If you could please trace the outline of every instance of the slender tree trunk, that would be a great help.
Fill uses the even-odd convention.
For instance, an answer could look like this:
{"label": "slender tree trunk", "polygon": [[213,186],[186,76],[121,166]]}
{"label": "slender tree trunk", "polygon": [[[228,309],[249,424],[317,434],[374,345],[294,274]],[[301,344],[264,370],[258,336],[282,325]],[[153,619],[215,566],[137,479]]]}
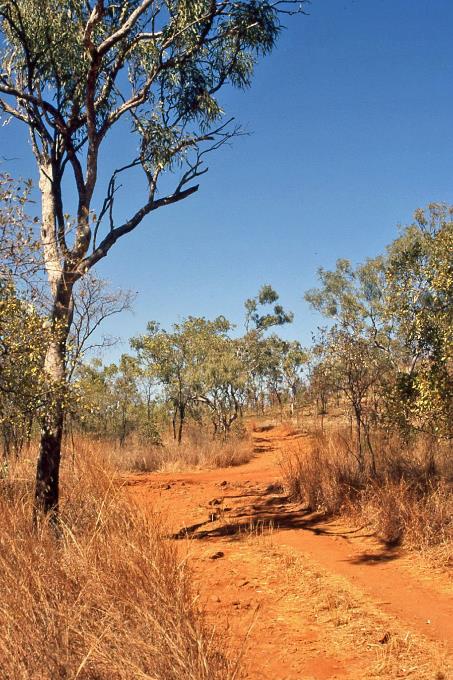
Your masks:
{"label": "slender tree trunk", "polygon": [[55,520],[58,515],[59,491],[59,475],[61,455],[61,446],[63,430],[64,411],[63,402],[64,397],[63,393],[65,373],[64,352],[65,343],[57,340],[52,342],[48,349],[45,362],[45,371],[49,386],[49,396],[45,414],[42,421],[40,447],[36,475],[35,503],[37,512],[51,513]]}
{"label": "slender tree trunk", "polygon": [[365,434],[366,440],[370,455],[371,464],[371,468],[373,476],[376,477],[377,473],[376,460],[373,446],[371,441],[370,428],[369,424],[364,420],[362,420],[362,424]]}
{"label": "slender tree trunk", "polygon": [[280,417],[280,422],[283,422],[283,406],[282,399],[280,394],[276,389],[275,393],[279,409]]}
{"label": "slender tree trunk", "polygon": [[149,426],[151,422],[151,397],[149,393],[147,391],[146,399],[147,419],[147,425],[149,428]]}
{"label": "slender tree trunk", "polygon": [[356,421],[357,450],[357,456],[359,472],[362,476],[365,470],[362,444],[362,435],[361,420],[360,407],[354,404],[354,409]]}
{"label": "slender tree trunk", "polygon": [[125,444],[127,433],[127,419],[126,408],[124,405],[121,412],[121,425],[119,441],[120,448],[123,448]]}
{"label": "slender tree trunk", "polygon": [[173,438],[175,440],[177,439],[176,424],[177,412],[177,408],[175,407],[173,414],[172,422]]}
{"label": "slender tree trunk", "polygon": [[38,512],[50,513],[55,521],[58,516],[59,488],[59,477],[64,416],[64,399],[66,383],[66,346],[72,314],[72,293],[73,281],[68,279],[62,265],[55,237],[55,200],[53,192],[53,170],[50,162],[44,162],[40,167],[40,186],[42,201],[42,221],[41,232],[45,264],[53,302],[51,317],[52,338],[47,349],[44,366],[44,372],[47,384],[47,396],[46,411],[42,419],[40,447],[36,473],[35,502],[35,522]]}
{"label": "slender tree trunk", "polygon": [[179,418],[178,439],[178,445],[180,445],[182,440],[183,428],[185,416],[185,407],[181,405],[179,408]]}

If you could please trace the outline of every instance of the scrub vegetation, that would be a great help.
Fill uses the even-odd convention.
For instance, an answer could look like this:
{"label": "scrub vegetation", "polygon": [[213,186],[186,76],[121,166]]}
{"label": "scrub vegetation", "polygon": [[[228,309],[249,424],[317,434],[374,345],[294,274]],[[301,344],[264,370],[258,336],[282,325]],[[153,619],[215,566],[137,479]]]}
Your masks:
{"label": "scrub vegetation", "polygon": [[[188,199],[199,189],[208,157],[243,132],[222,110],[221,91],[251,86],[256,61],[273,50],[286,16],[303,13],[305,2],[178,0],[84,1],[0,0],[0,122],[11,120],[29,136],[38,184],[12,177],[0,166],[0,659],[2,678],[14,680],[78,679],[231,680],[242,676],[241,653],[253,621],[240,641],[198,599],[205,585],[177,541],[188,536],[203,539],[244,538],[244,517],[250,534],[268,530],[275,518],[286,523],[338,519],[363,527],[385,547],[425,555],[442,569],[453,566],[452,435],[453,207],[437,202],[415,212],[413,220],[383,252],[358,265],[339,259],[334,270],[319,269],[319,287],[304,293],[307,302],[321,317],[310,347],[284,337],[294,318],[269,282],[243,303],[243,323],[235,325],[219,311],[215,318],[188,316],[164,328],[149,309],[149,321],[116,362],[105,362],[105,352],[117,339],[100,335],[103,320],[131,309],[135,297],[127,291],[115,291],[95,274],[95,265],[155,211]],[[119,126],[131,132],[119,167],[105,167],[103,152],[107,137]],[[166,519],[135,498],[132,489],[143,484],[156,491]],[[130,182],[141,188],[139,204],[131,206],[120,192]],[[208,571],[225,556],[223,542],[213,555],[197,554]],[[276,450],[281,456],[282,479],[275,480]],[[181,507],[196,514],[193,524],[178,515]],[[403,658],[410,658],[406,637]]]}

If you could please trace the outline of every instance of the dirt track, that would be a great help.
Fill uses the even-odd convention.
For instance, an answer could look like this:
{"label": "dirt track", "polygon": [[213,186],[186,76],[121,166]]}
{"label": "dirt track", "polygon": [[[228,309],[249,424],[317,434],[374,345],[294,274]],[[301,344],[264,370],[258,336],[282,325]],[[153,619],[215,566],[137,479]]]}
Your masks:
{"label": "dirt track", "polygon": [[293,447],[302,450],[311,445],[309,437],[282,426],[254,434],[254,459],[240,467],[187,473],[135,475],[127,478],[127,485],[134,499],[145,507],[162,513],[175,540],[188,549],[202,603],[213,623],[220,627],[228,620],[230,638],[237,651],[243,649],[246,677],[250,680],[323,680],[338,678],[453,678],[453,586],[446,576],[433,574],[419,567],[399,549],[386,549],[370,535],[337,522],[326,522],[293,503],[284,495],[278,459]]}

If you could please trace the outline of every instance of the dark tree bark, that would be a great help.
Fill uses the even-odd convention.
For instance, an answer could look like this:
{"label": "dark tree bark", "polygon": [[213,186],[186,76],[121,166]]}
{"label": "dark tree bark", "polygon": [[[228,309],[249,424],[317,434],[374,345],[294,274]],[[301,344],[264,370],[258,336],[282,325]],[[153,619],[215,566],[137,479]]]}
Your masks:
{"label": "dark tree bark", "polygon": [[41,437],[40,450],[37,465],[35,498],[36,510],[47,514],[49,513],[54,520],[58,516],[59,502],[59,474],[61,455],[61,447],[63,428],[63,410],[56,405],[52,414],[48,419],[50,421],[43,425]]}
{"label": "dark tree bark", "polygon": [[59,497],[59,475],[64,418],[65,361],[66,337],[52,342],[47,352],[45,368],[48,385],[48,395],[46,411],[41,424],[41,435],[39,455],[37,463],[35,497],[35,518],[39,512],[50,513],[52,519],[56,520],[58,515]]}
{"label": "dark tree bark", "polygon": [[178,445],[180,445],[182,441],[183,429],[185,418],[185,406],[181,404],[179,407],[179,417],[178,438]]}

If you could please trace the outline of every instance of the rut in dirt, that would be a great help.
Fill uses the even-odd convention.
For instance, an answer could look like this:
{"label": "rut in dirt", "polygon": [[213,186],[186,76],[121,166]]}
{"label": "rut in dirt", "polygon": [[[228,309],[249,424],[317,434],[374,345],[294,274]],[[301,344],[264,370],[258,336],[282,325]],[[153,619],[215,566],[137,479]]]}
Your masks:
{"label": "rut in dirt", "polygon": [[359,588],[372,602],[404,624],[407,628],[446,645],[453,653],[453,597],[441,587],[441,581],[427,572],[421,576],[407,568],[410,558],[401,547],[385,545],[364,529],[349,526],[340,519],[330,519],[319,513],[310,512],[302,504],[295,502],[285,493],[279,461],[283,452],[295,447],[301,453],[311,445],[310,437],[304,432],[281,426],[268,426],[253,434],[255,456],[249,463],[233,468],[173,475],[159,475],[159,479],[166,479],[174,490],[181,484],[190,489],[191,496],[181,510],[185,519],[191,517],[191,502],[203,507],[203,517],[183,525],[171,534],[171,538],[178,540],[188,538],[199,541],[238,541],[250,531],[269,531],[276,545],[288,546],[308,555],[331,573],[342,576]]}

